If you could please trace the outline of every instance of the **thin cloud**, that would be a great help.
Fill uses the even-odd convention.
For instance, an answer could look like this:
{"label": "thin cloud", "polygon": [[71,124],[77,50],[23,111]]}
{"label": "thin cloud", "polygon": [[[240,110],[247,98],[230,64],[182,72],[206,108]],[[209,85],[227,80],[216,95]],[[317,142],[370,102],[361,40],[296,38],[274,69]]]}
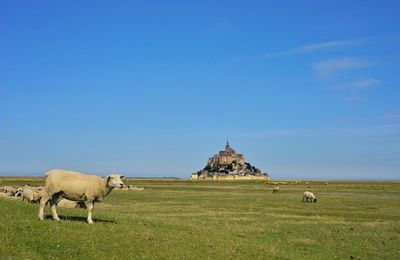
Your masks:
{"label": "thin cloud", "polygon": [[344,40],[340,41],[333,41],[324,43],[308,45],[299,47],[293,49],[294,52],[299,53],[310,52],[322,49],[332,48],[336,47],[352,45],[357,43],[361,41],[359,40]]}
{"label": "thin cloud", "polygon": [[331,89],[336,90],[355,90],[353,91],[360,90],[358,91],[365,89],[378,85],[382,81],[372,78],[365,78],[363,79],[357,80],[355,81],[347,82],[331,87]]}
{"label": "thin cloud", "polygon": [[363,89],[371,87],[376,85],[380,83],[380,81],[372,78],[368,78],[366,79],[362,79],[351,83],[350,86],[351,88],[356,89]]}
{"label": "thin cloud", "polygon": [[339,72],[343,72],[348,71],[355,70],[368,67],[371,65],[371,62],[362,59],[356,58],[352,58],[346,57],[348,58],[339,58],[331,59],[319,62],[313,65],[313,69],[316,75],[320,77],[329,77]]}
{"label": "thin cloud", "polygon": [[388,120],[399,121],[400,121],[400,113],[396,113],[392,114],[388,114],[384,115],[384,119]]}
{"label": "thin cloud", "polygon": [[301,46],[278,52],[270,53],[262,56],[262,58],[269,58],[288,55],[295,54],[309,53],[320,50],[325,49],[335,48],[337,47],[353,45],[358,43],[362,40],[342,40],[338,41],[332,41],[323,43],[319,43]]}

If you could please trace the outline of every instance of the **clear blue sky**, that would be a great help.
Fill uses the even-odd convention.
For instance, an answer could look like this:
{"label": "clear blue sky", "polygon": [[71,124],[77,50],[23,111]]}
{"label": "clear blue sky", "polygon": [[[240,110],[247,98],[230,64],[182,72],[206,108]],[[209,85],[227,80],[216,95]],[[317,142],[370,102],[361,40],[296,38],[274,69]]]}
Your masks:
{"label": "clear blue sky", "polygon": [[112,172],[120,172],[130,176],[164,176],[189,177],[191,173],[204,167],[208,158],[223,148],[228,137],[233,148],[244,154],[247,161],[271,174],[273,178],[354,179],[400,179],[400,2],[394,1],[274,1],[188,1],[0,1],[0,175],[42,175],[49,169],[64,168],[102,175]]}

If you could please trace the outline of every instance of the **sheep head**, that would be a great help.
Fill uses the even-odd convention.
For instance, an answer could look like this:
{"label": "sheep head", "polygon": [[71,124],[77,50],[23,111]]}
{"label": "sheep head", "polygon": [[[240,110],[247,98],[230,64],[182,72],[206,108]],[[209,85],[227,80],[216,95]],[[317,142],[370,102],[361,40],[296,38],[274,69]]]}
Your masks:
{"label": "sheep head", "polygon": [[121,188],[125,185],[124,184],[122,180],[124,177],[124,176],[117,174],[112,174],[108,176],[107,177],[107,186],[110,188]]}

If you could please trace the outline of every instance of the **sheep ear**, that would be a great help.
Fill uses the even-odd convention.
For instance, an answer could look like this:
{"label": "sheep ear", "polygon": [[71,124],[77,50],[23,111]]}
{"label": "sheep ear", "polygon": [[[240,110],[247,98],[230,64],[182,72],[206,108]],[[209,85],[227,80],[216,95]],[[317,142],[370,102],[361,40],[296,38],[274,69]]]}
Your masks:
{"label": "sheep ear", "polygon": [[108,184],[112,177],[111,176],[107,176],[107,184]]}
{"label": "sheep ear", "polygon": [[124,175],[120,175],[121,180],[122,179],[126,177]]}

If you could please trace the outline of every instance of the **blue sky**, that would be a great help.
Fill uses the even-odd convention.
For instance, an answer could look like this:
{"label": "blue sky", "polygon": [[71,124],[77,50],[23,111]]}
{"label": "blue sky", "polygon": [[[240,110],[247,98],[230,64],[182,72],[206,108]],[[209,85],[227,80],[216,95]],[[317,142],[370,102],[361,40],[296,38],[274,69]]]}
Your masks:
{"label": "blue sky", "polygon": [[48,169],[63,168],[101,175],[118,171],[129,176],[163,177],[168,176],[188,178],[191,172],[204,168],[208,158],[223,148],[228,137],[232,146],[252,164],[271,174],[273,178],[346,179],[400,179],[400,21],[398,1],[278,1],[272,4],[265,1],[80,1],[0,1],[0,175],[43,175]]}

